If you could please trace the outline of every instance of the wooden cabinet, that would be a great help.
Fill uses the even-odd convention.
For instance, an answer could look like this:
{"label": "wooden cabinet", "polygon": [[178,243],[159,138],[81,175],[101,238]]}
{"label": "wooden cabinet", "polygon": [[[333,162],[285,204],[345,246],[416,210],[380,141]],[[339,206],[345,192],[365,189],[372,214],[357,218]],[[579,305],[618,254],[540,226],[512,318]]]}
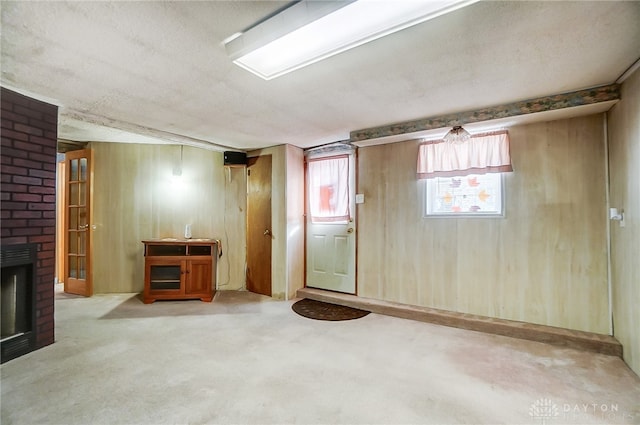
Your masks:
{"label": "wooden cabinet", "polygon": [[144,245],[145,267],[145,277],[143,297],[144,303],[151,303],[157,300],[178,299],[200,299],[207,302],[212,301],[215,290],[215,270],[217,255],[217,241],[210,239],[193,239],[189,240],[167,239],[141,241]]}

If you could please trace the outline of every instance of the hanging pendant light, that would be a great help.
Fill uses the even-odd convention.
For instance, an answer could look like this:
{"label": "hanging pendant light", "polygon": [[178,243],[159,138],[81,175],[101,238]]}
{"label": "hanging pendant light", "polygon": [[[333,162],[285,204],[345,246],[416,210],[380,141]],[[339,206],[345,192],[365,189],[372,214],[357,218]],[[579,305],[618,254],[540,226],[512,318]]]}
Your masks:
{"label": "hanging pendant light", "polygon": [[454,126],[443,138],[444,141],[450,143],[461,143],[466,141],[470,139],[471,135],[461,126]]}

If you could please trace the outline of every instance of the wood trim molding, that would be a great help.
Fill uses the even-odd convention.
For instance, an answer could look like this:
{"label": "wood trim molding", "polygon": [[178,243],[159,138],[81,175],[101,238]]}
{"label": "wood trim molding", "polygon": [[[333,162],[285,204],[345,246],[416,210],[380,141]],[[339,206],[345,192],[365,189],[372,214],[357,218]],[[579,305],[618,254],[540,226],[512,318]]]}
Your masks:
{"label": "wood trim molding", "polygon": [[575,349],[622,357],[622,345],[612,336],[516,321],[455,312],[378,300],[311,288],[304,288],[297,291],[297,297],[311,299],[366,310],[374,313],[464,329],[545,343]]}
{"label": "wood trim molding", "polygon": [[350,132],[350,143],[367,140],[412,133],[429,130],[492,120],[573,107],[596,104],[620,99],[620,84],[611,84],[587,89],[526,100],[508,104],[440,116],[426,118],[359,130]]}

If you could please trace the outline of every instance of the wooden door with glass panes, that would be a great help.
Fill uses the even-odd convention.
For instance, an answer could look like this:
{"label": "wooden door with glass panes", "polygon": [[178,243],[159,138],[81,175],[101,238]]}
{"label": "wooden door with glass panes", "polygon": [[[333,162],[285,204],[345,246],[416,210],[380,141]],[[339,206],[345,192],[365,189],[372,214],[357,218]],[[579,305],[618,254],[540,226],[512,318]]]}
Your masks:
{"label": "wooden door with glass panes", "polygon": [[74,151],[65,153],[65,190],[65,255],[64,292],[85,296],[91,296],[93,291],[91,276],[91,232],[92,228],[91,217],[91,203],[92,151],[88,149]]}

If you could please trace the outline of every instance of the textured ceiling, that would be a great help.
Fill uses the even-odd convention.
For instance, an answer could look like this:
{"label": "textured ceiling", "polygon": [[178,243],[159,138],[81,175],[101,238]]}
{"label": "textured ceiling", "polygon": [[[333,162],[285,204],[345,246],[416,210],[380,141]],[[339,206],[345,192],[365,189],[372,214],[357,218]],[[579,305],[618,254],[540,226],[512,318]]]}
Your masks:
{"label": "textured ceiling", "polygon": [[265,81],[231,63],[221,41],[284,6],[287,2],[250,1],[158,2],[2,2],[1,85],[61,106],[59,138],[78,140],[212,144],[239,149],[252,149],[287,143],[305,148],[349,138],[349,131],[517,101],[615,82],[640,56],[640,2],[481,2],[359,47],[271,81]]}

